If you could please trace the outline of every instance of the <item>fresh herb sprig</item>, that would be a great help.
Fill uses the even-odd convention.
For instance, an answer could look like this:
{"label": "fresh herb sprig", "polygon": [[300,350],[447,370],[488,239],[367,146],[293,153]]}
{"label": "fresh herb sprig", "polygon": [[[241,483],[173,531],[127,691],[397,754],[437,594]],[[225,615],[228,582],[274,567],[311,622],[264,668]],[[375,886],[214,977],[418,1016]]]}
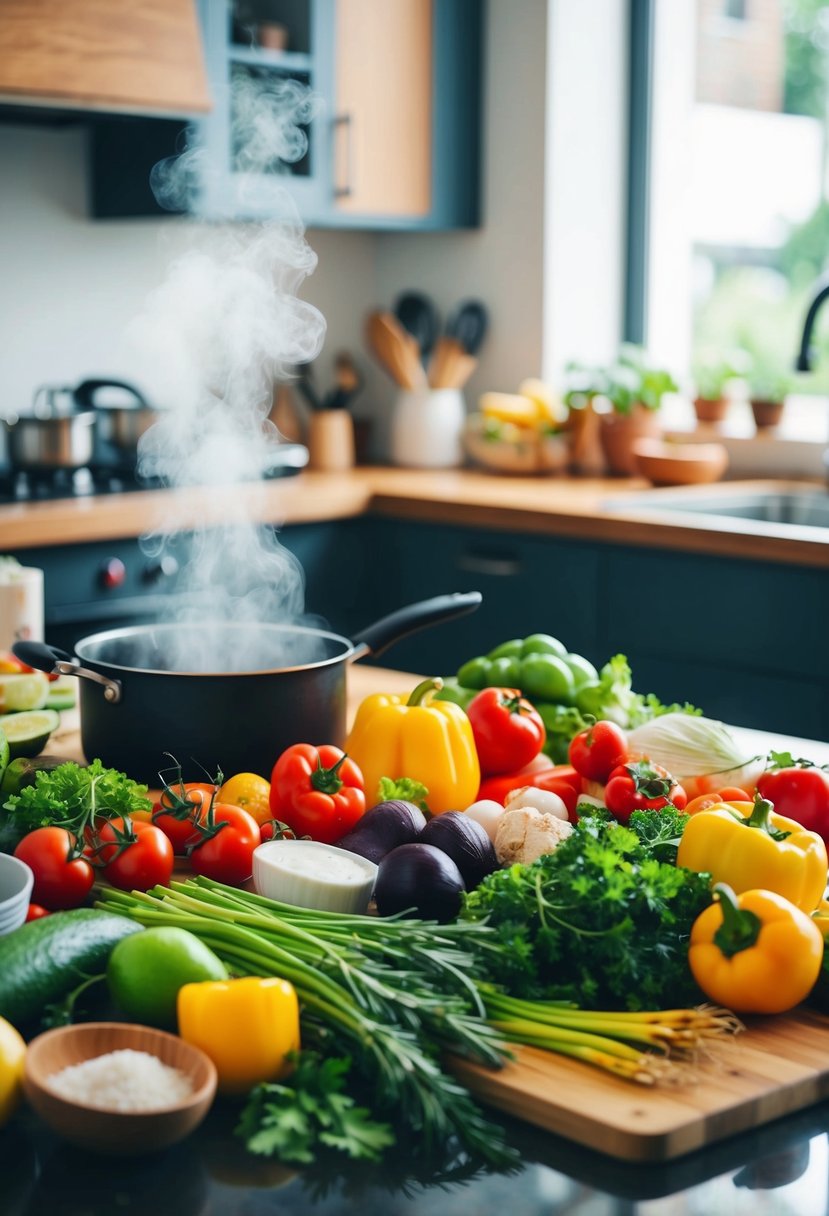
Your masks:
{"label": "fresh herb sprig", "polygon": [[27,832],[43,826],[53,825],[65,828],[80,840],[87,827],[91,827],[98,818],[127,818],[136,811],[150,810],[153,804],[147,796],[147,786],[137,783],[119,771],[105,767],[100,759],[95,759],[86,767],[70,761],[50,771],[38,771],[33,785],[24,788],[5,802],[4,807],[17,828]]}
{"label": "fresh herb sprig", "polygon": [[305,1165],[313,1163],[319,1152],[327,1149],[346,1154],[352,1160],[380,1161],[385,1150],[396,1142],[391,1125],[373,1120],[369,1109],[358,1105],[345,1088],[352,1061],[347,1057],[329,1057],[324,1059],[316,1052],[305,1051],[288,1057],[293,1066],[290,1076],[282,1083],[260,1084],[254,1088],[242,1113],[236,1131],[251,1153],[275,1158],[286,1163]]}
{"label": "fresh herb sprig", "polygon": [[474,921],[486,919],[489,928],[497,930],[502,949],[486,952],[486,962],[493,980],[516,997],[572,1001],[583,1008],[644,1010],[692,1004],[702,998],[687,965],[687,940],[694,920],[710,902],[710,876],[682,869],[659,859],[681,824],[669,811],[670,820],[662,820],[663,811],[644,811],[630,828],[607,820],[603,813],[582,816],[572,834],[553,852],[526,866],[516,865],[491,875],[466,898],[464,916]]}

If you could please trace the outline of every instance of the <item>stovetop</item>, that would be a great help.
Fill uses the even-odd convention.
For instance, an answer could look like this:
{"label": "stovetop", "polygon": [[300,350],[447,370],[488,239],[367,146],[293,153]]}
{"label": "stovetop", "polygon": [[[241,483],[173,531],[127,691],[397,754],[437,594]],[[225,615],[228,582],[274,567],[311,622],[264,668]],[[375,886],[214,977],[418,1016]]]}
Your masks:
{"label": "stovetop", "polygon": [[[139,475],[134,465],[107,463],[78,469],[22,470],[0,465],[0,505],[21,502],[34,502],[86,497],[165,488],[167,483],[162,479]],[[308,450],[299,444],[281,444],[262,473],[262,478],[267,480],[299,473],[308,461]]]}

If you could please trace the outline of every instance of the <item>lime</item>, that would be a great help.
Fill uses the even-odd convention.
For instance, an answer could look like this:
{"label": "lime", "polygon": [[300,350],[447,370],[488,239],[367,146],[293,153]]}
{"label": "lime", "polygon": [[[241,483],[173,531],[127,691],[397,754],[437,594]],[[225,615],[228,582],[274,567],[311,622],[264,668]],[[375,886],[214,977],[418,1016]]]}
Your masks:
{"label": "lime", "polygon": [[112,951],[107,968],[107,980],[113,1000],[124,1013],[140,1022],[161,1027],[176,1028],[176,1002],[179,989],[187,983],[228,979],[227,970],[219,958],[193,934],[186,930],[174,927],[149,928],[121,940]]}
{"label": "lime", "polygon": [[5,732],[0,725],[0,787],[2,787],[3,780],[10,760],[10,746]]}
{"label": "lime", "polygon": [[50,682],[45,707],[54,710],[65,710],[73,708],[76,703],[76,693],[77,677],[61,675],[55,680]]}
{"label": "lime", "polygon": [[0,713],[39,709],[45,705],[49,690],[49,681],[43,672],[29,672],[31,673],[0,674]]}
{"label": "lime", "polygon": [[576,692],[587,682],[596,683],[599,679],[599,675],[596,669],[588,660],[577,654],[568,654],[564,656],[564,661],[572,671]]}
{"label": "lime", "polygon": [[59,714],[53,710],[39,709],[0,715],[0,727],[8,740],[9,753],[11,760],[21,757],[33,757],[40,754],[54,730],[58,727],[60,721]]}

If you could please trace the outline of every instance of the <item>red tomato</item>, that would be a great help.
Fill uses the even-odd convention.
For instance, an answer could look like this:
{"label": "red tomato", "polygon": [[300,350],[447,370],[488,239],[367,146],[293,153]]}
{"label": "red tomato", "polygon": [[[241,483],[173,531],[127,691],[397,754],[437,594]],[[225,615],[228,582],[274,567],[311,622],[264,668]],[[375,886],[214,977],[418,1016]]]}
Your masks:
{"label": "red tomato", "polygon": [[197,838],[194,828],[195,823],[200,821],[209,806],[210,801],[216,792],[217,786],[204,783],[178,783],[165,788],[160,799],[154,806],[152,814],[152,823],[168,837],[176,855],[182,856],[186,854],[188,844],[194,843]]}
{"label": "red tomato", "polygon": [[[142,821],[131,821],[131,830],[125,829],[123,818],[105,822],[99,833],[100,849],[99,856],[104,865],[103,875],[110,884],[121,889],[146,891],[157,885],[168,885],[172,876],[174,861],[173,847],[167,836],[157,827]],[[123,835],[135,837],[125,848],[119,848],[119,843]]]}
{"label": "red tomato", "polygon": [[77,839],[64,828],[49,826],[36,829],[25,836],[15,850],[14,855],[29,865],[34,874],[33,899],[49,911],[76,908],[85,902],[93,885],[94,877],[93,866],[82,856],[76,855]]}
{"label": "red tomato", "polygon": [[626,823],[634,810],[661,809],[671,804],[678,809],[684,809],[687,800],[685,792],[666,770],[657,765],[653,765],[646,761],[640,761],[619,766],[610,773],[605,789],[605,803],[608,810],[621,822]]}
{"label": "red tomato", "polygon": [[272,816],[288,825],[299,836],[307,836],[322,843],[334,843],[349,831],[366,810],[363,776],[358,766],[339,748],[332,745],[315,746],[301,743],[290,747],[276,760],[271,779],[270,804]]}
{"label": "red tomato", "polygon": [[613,769],[625,763],[628,758],[628,744],[624,731],[615,723],[601,719],[574,736],[569,745],[568,758],[575,769],[584,777],[590,780],[604,783]]}
{"label": "red tomato", "polygon": [[794,820],[809,830],[814,831],[829,843],[829,777],[821,768],[813,766],[792,766],[766,772],[757,781],[757,791],[772,803],[776,813]]}
{"label": "red tomato", "polygon": [[251,876],[253,851],[261,842],[259,826],[250,814],[242,809],[228,804],[214,803],[210,814],[203,821],[203,830],[213,832],[193,848],[190,854],[190,862],[193,872],[230,885],[241,885]]}
{"label": "red tomato", "polygon": [[48,910],[40,905],[33,903],[29,903],[26,918],[26,923],[51,915]]}
{"label": "red tomato", "polygon": [[538,712],[529,700],[522,697],[519,689],[488,687],[477,694],[469,704],[466,710],[472,729],[482,774],[486,776],[512,772],[524,766],[540,753],[546,740],[546,729]]}

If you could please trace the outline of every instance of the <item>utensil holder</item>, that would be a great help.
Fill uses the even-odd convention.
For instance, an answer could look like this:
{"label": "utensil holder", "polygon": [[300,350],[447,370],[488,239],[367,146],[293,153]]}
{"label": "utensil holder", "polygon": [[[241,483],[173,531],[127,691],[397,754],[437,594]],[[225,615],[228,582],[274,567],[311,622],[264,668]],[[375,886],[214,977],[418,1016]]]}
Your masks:
{"label": "utensil holder", "polygon": [[401,391],[396,398],[391,427],[391,458],[394,463],[401,466],[432,468],[457,467],[463,463],[462,435],[466,414],[464,398],[460,390],[453,388],[431,389],[424,386]]}
{"label": "utensil holder", "polygon": [[342,409],[313,411],[310,416],[308,442],[310,468],[321,471],[342,471],[352,468],[355,462],[355,448],[353,420],[351,414]]}

